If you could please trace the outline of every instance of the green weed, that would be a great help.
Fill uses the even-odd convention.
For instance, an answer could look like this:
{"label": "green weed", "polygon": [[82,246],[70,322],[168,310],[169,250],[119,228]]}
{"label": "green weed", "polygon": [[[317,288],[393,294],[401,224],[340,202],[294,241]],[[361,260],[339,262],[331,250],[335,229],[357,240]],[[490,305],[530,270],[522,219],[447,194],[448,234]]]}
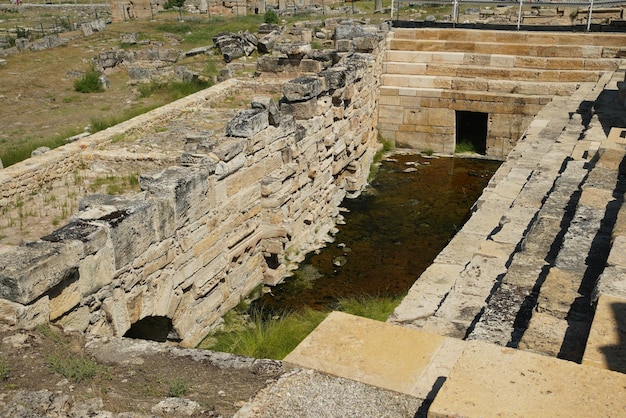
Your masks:
{"label": "green weed", "polygon": [[469,141],[461,141],[456,144],[455,149],[455,153],[476,153],[476,151],[473,143]]}
{"label": "green weed", "polygon": [[101,76],[101,72],[97,70],[92,63],[83,76],[79,79],[75,80],[74,85],[74,90],[81,93],[91,93],[100,92],[104,91],[104,90],[99,78]]}
{"label": "green weed", "polygon": [[249,328],[239,331],[219,333],[213,336],[217,338],[217,343],[210,347],[200,347],[220,351],[230,352],[236,354],[260,358],[282,359],[288,354],[326,317],[328,313],[308,309],[303,311],[284,315],[280,319],[269,321],[264,321],[259,317],[253,318]]}
{"label": "green weed", "polygon": [[69,352],[65,352],[61,354],[56,353],[50,354],[46,357],[46,362],[51,372],[60,374],[66,378],[76,383],[79,383],[85,380],[88,380],[105,371],[104,367],[89,358],[85,356],[78,356]]}
{"label": "green weed", "polygon": [[191,387],[189,381],[183,377],[175,377],[169,384],[168,392],[168,396],[173,397],[182,397],[187,395]]}
{"label": "green weed", "polygon": [[[288,354],[318,325],[326,318],[330,311],[318,311],[308,308],[298,312],[286,313],[277,319],[263,320],[259,315],[249,317],[233,310],[224,316],[226,331],[218,332],[207,338],[200,344],[199,348],[221,351],[258,358],[282,359]],[[335,306],[336,310],[384,322],[402,300],[402,296],[392,297],[370,297],[364,296],[339,300]]]}
{"label": "green weed", "polygon": [[5,357],[1,356],[0,357],[0,381],[6,381],[9,377],[11,370],[8,361]]}
{"label": "green weed", "polygon": [[280,23],[280,19],[276,13],[271,9],[267,10],[264,16],[264,22],[268,24],[276,24]]}
{"label": "green weed", "polygon": [[42,146],[45,146],[53,149],[65,144],[65,140],[83,131],[79,129],[74,129],[48,139],[44,138],[36,138],[28,137],[2,144],[0,148],[0,160],[2,160],[4,167],[6,167],[27,159],[31,156],[32,151]]}
{"label": "green weed", "polygon": [[376,320],[381,321],[386,321],[389,316],[402,300],[404,296],[392,297],[370,297],[363,296],[359,297],[354,297],[340,300],[337,305],[337,310],[354,315]]}

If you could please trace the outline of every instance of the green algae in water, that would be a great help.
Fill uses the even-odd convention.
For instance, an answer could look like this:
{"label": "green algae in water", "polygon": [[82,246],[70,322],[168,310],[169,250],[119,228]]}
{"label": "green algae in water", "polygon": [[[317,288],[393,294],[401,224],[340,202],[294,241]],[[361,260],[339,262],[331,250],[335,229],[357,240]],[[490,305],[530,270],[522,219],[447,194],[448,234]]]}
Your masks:
{"label": "green algae in water", "polygon": [[382,161],[376,177],[371,184],[373,189],[354,199],[345,199],[342,206],[350,212],[344,213],[345,225],[339,225],[335,240],[317,253],[310,253],[293,276],[254,303],[268,314],[296,311],[306,307],[322,310],[336,307],[338,299],[366,296],[396,297],[405,294],[414,282],[431,263],[468,218],[472,206],[500,164],[494,161],[462,158],[427,158],[414,154],[392,156]]}

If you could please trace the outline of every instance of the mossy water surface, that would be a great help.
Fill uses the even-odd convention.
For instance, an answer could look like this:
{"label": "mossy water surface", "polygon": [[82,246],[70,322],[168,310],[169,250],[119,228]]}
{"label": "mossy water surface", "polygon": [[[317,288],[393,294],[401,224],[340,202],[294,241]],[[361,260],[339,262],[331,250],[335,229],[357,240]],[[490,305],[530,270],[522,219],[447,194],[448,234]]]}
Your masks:
{"label": "mossy water surface", "polygon": [[269,315],[287,311],[297,311],[305,307],[322,310],[335,309],[339,300],[352,297],[403,296],[469,217],[472,206],[501,162],[464,158],[427,157],[416,154],[396,154],[383,159],[371,188],[355,199],[346,199],[343,203],[345,224],[339,225],[335,240],[320,251],[308,255],[294,275],[255,302],[255,306]]}

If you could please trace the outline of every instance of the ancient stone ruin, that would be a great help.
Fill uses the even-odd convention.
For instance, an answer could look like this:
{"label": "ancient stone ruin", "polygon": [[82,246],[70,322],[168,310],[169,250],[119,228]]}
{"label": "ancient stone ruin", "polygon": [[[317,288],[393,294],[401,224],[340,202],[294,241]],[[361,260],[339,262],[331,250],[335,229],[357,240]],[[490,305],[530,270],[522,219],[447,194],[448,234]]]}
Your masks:
{"label": "ancient stone ruin", "polygon": [[[210,129],[215,107],[233,91],[254,85],[233,79],[127,122],[1,171],[0,182],[4,205],[36,190],[39,178],[64,177],[83,165],[99,170],[114,169],[129,161],[143,168],[159,165],[158,172],[142,170],[139,193],[125,196],[95,195],[84,197],[70,223],[35,241],[0,249],[0,321],[13,329],[51,322],[92,335],[121,337],[143,319],[165,318],[172,322],[166,337],[194,347],[218,322],[220,317],[260,284],[278,284],[309,250],[322,246],[336,223],[341,200],[362,190],[380,137],[404,148],[450,155],[467,136],[482,156],[505,160],[471,211],[470,218],[417,281],[385,324],[335,312],[287,358],[286,362],[422,400],[433,416],[465,415],[482,416],[494,411],[506,415],[552,415],[585,409],[590,398],[599,414],[616,415],[624,411],[623,337],[625,214],[623,207],[626,112],[624,108],[624,52],[623,35],[522,32],[420,28],[381,31],[378,27],[338,25],[334,31],[335,51],[315,51],[307,43],[287,45],[276,42],[258,64],[259,73],[300,70],[301,75],[283,84],[279,100],[262,93],[217,129]],[[123,144],[126,137],[141,137],[168,125],[167,138],[185,144],[174,158],[167,148],[137,153],[149,138]],[[270,391],[258,395],[248,410],[271,412],[277,401]],[[278,385],[298,379],[298,374],[286,374]],[[297,403],[296,397],[284,396],[281,401]]]}
{"label": "ancient stone ruin", "polygon": [[[376,119],[371,117],[376,108],[376,90],[379,85],[384,36],[377,34],[378,42],[370,42],[370,51],[345,53],[335,64],[314,76],[302,76],[284,84],[278,104],[270,96],[253,99],[250,109],[238,112],[221,133],[198,134],[187,140],[186,150],[178,159],[179,165],[140,177],[141,194],[119,197],[96,195],[83,198],[78,212],[67,225],[35,242],[11,248],[0,254],[3,321],[17,327],[31,327],[51,320],[71,329],[102,335],[124,335],[135,322],[147,317],[159,316],[171,318],[174,330],[185,346],[194,346],[209,332],[219,318],[260,283],[276,284],[312,249],[324,244],[338,214],[338,206],[346,195],[357,193],[365,183],[376,147]],[[88,156],[80,147],[96,140],[92,138],[74,142],[75,149],[46,152],[45,171],[59,164],[66,173]],[[5,176],[3,186],[14,195],[27,192],[27,178]],[[209,90],[178,103],[175,108],[202,107],[204,98],[215,93]],[[147,114],[143,120],[160,117]],[[228,87],[218,84],[217,91]]]}

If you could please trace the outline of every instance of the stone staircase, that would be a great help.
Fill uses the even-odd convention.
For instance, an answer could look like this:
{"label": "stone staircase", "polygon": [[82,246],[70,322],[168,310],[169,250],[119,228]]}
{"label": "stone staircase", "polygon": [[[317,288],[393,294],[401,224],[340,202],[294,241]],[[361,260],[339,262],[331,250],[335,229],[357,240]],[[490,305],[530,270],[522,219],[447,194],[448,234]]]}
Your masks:
{"label": "stone staircase", "polygon": [[423,29],[395,29],[388,37],[380,92],[379,125],[383,137],[395,141],[398,146],[450,153],[454,152],[456,127],[455,111],[468,111],[489,114],[489,127],[487,141],[487,155],[505,158],[515,145],[506,138],[519,138],[539,111],[555,96],[570,96],[585,84],[595,85],[606,73],[617,71],[620,62],[618,58],[626,55],[621,35],[518,32],[506,33],[495,31],[421,28]]}
{"label": "stone staircase", "polygon": [[557,96],[540,111],[476,203],[470,219],[415,283],[386,324],[334,313],[285,359],[289,363],[424,399],[420,414],[431,416],[623,416],[626,409],[626,206],[623,197],[626,187],[626,112],[619,102],[616,84],[625,78],[622,70],[600,73],[597,83],[582,83],[571,96]]}

